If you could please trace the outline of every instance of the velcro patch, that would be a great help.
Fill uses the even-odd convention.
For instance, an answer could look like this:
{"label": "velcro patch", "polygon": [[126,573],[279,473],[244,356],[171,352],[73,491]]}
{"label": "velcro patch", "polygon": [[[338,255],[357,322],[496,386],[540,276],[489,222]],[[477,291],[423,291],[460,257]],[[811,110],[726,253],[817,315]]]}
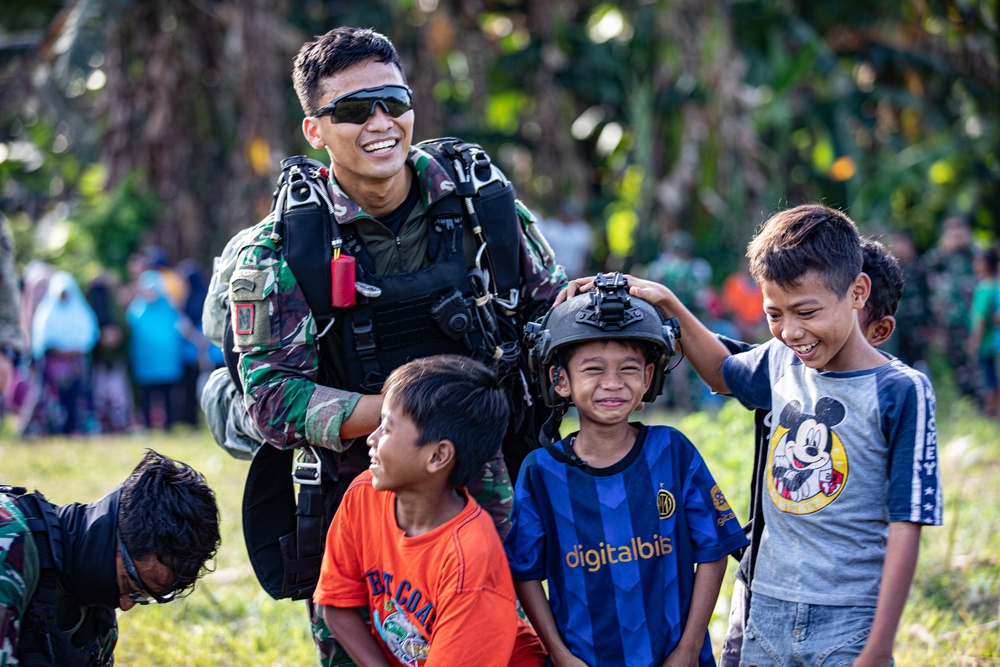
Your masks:
{"label": "velcro patch", "polygon": [[240,269],[234,271],[229,283],[229,293],[232,311],[232,323],[236,347],[243,348],[269,344],[271,335],[270,311],[265,290],[270,274],[266,271]]}
{"label": "velcro patch", "polygon": [[240,269],[233,272],[229,285],[230,301],[262,301],[264,297],[264,290],[269,276],[268,272],[248,269]]}
{"label": "velcro patch", "polygon": [[249,335],[254,333],[254,323],[256,304],[252,303],[235,303],[235,315],[233,325],[234,333],[241,335]]}

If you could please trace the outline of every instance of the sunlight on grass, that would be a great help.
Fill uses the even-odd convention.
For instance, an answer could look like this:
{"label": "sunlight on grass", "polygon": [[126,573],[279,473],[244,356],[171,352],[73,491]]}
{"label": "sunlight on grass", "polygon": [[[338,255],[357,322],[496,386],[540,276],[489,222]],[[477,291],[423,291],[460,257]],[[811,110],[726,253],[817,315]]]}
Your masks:
{"label": "sunlight on grass", "polygon": [[[214,569],[188,598],[168,605],[144,607],[120,616],[121,635],[115,663],[122,666],[310,665],[319,663],[309,634],[304,602],[274,601],[260,589],[249,563],[243,543],[240,509],[247,463],[231,458],[202,430],[73,440],[57,439],[26,443],[15,442],[9,422],[0,426],[0,481],[40,489],[52,502],[93,501],[118,484],[134,468],[146,446],[186,462],[203,473],[219,498],[223,540]],[[938,405],[939,448],[945,492],[945,527],[923,529],[917,574],[897,637],[896,665],[994,666],[1000,664],[1000,520],[1000,442],[998,424],[979,417],[972,406],[961,402]],[[752,416],[734,401],[727,401],[717,413],[674,414],[651,408],[635,416],[648,424],[668,424],[679,428],[698,447],[741,521],[746,520],[752,459]],[[731,561],[710,628],[717,654],[726,628],[735,562]],[[571,413],[563,423],[563,435],[577,428]]]}

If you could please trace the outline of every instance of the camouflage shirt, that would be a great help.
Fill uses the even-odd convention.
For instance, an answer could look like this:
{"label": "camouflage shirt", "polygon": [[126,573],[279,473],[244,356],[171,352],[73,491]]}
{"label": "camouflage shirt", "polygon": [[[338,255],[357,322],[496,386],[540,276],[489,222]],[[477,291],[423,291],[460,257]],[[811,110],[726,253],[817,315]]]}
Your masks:
{"label": "camouflage shirt", "polygon": [[[20,664],[17,652],[21,638],[20,633],[22,622],[27,614],[38,583],[39,565],[38,553],[22,512],[11,497],[0,493],[0,667],[15,667]],[[100,667],[111,667],[115,664],[113,654],[118,635],[115,629],[101,655],[92,654],[92,659],[97,658]]]}
{"label": "camouflage shirt", "polygon": [[19,352],[22,348],[22,338],[19,320],[20,314],[20,286],[15,270],[15,261],[13,241],[6,218],[0,217],[0,353],[5,348],[11,348]]}
{"label": "camouflage shirt", "polygon": [[0,494],[0,666],[11,667],[18,665],[19,661],[15,653],[18,644],[19,628],[29,603],[25,578],[26,562],[26,542],[30,537],[23,515],[7,495]]}
{"label": "camouflage shirt", "polygon": [[[262,434],[272,445],[285,448],[311,444],[342,452],[351,442],[341,442],[339,433],[343,421],[350,415],[362,394],[318,384],[321,360],[317,324],[297,281],[271,234],[274,220],[269,215],[246,236],[238,255],[229,290],[234,322],[242,322],[235,335],[247,407]],[[340,224],[350,223],[374,261],[378,274],[387,276],[410,272],[425,266],[429,234],[426,213],[431,204],[451,194],[455,184],[434,158],[417,147],[411,147],[407,163],[414,169],[420,192],[420,201],[396,235],[344,194],[331,175],[331,193],[335,220]],[[518,202],[518,213],[521,220],[521,279],[518,318],[521,324],[543,313],[566,282],[565,274],[555,263],[547,243],[535,227],[535,217]],[[469,233],[465,243],[467,258],[475,250]],[[244,309],[238,318],[236,310],[241,305]]]}

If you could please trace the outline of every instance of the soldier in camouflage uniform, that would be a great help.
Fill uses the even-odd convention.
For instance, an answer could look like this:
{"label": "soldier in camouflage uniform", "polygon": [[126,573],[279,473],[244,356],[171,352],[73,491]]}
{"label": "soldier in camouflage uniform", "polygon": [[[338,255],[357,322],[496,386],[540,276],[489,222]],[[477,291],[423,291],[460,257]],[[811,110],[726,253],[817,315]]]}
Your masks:
{"label": "soldier in camouflage uniform", "polygon": [[220,544],[219,517],[215,496],[201,475],[187,465],[149,450],[129,477],[119,487],[93,503],[53,506],[40,493],[25,494],[23,488],[0,486],[0,666],[47,665],[54,667],[105,667],[115,664],[113,655],[118,636],[115,610],[176,599],[192,588]]}
{"label": "soldier in camouflage uniform", "polygon": [[12,378],[13,364],[23,347],[22,336],[19,321],[20,311],[20,285],[15,271],[14,258],[14,246],[7,219],[0,215],[0,397]]}
{"label": "soldier in camouflage uniform", "polygon": [[[388,38],[370,30],[339,28],[302,47],[295,61],[293,80],[304,112],[303,131],[311,146],[326,149],[331,161],[329,180],[335,220],[352,234],[354,243],[373,264],[373,273],[388,282],[401,276],[417,278],[439,268],[433,257],[428,208],[442,198],[452,197],[455,184],[435,158],[411,144],[414,117],[398,55]],[[236,349],[240,354],[239,370],[247,410],[266,441],[280,449],[312,445],[343,453],[340,474],[357,474],[368,466],[366,438],[379,424],[382,398],[376,391],[334,384],[357,351],[336,328],[322,331],[278,245],[270,216],[244,237],[230,283],[229,295]],[[535,231],[533,215],[519,204],[520,284],[516,317],[519,326],[543,313],[567,281],[543,237]],[[512,495],[511,481],[499,451],[469,490],[493,516],[501,536],[507,532]],[[323,665],[350,664],[308,601],[310,616]],[[467,229],[461,239],[464,256],[462,280],[474,262],[477,246]]]}
{"label": "soldier in camouflage uniform", "polygon": [[961,217],[952,217],[945,220],[937,245],[927,252],[923,259],[928,272],[928,282],[930,290],[930,301],[934,324],[934,343],[945,355],[960,395],[974,399],[977,394],[976,378],[978,374],[976,361],[966,353],[966,344],[970,334],[969,317],[976,280],[973,268],[974,253],[969,223]]}

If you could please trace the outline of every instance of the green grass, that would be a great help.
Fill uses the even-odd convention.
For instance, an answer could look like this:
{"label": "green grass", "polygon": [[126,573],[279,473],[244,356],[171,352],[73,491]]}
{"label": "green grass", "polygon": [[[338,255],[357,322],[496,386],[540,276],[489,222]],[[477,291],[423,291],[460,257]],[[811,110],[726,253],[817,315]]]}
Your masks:
{"label": "green grass", "polygon": [[[240,508],[247,463],[231,458],[203,431],[176,431],[168,435],[159,434],[17,443],[8,423],[0,429],[0,481],[38,488],[53,502],[93,501],[124,479],[147,446],[189,463],[203,473],[219,497],[223,540],[214,568],[189,598],[167,605],[139,608],[121,616],[121,637],[116,655],[117,665],[306,665],[319,663],[309,635],[304,602],[274,601],[258,586],[243,546]],[[944,527],[923,529],[919,567],[897,638],[896,665],[1000,666],[1000,430],[997,423],[980,418],[969,405],[939,395],[938,413],[939,444],[946,503]],[[667,423],[679,427],[699,447],[741,521],[746,515],[752,451],[752,422],[750,414],[731,401],[717,414],[676,415],[653,410],[637,416],[647,423]],[[734,566],[732,562],[710,627],[717,649],[725,631]]]}
{"label": "green grass", "polygon": [[176,431],[169,435],[158,434],[66,440],[56,439],[21,444],[14,442],[10,430],[0,432],[0,479],[40,490],[53,502],[92,501],[121,482],[135,466],[146,447],[188,463],[203,473],[217,495],[222,519],[222,544],[215,562],[215,571],[207,575],[188,598],[166,605],[137,608],[120,616],[120,636],[115,663],[124,666],[300,665],[319,664],[309,633],[304,602],[274,601],[258,585],[244,548],[240,510],[247,462],[234,459],[217,446],[206,431]]}

